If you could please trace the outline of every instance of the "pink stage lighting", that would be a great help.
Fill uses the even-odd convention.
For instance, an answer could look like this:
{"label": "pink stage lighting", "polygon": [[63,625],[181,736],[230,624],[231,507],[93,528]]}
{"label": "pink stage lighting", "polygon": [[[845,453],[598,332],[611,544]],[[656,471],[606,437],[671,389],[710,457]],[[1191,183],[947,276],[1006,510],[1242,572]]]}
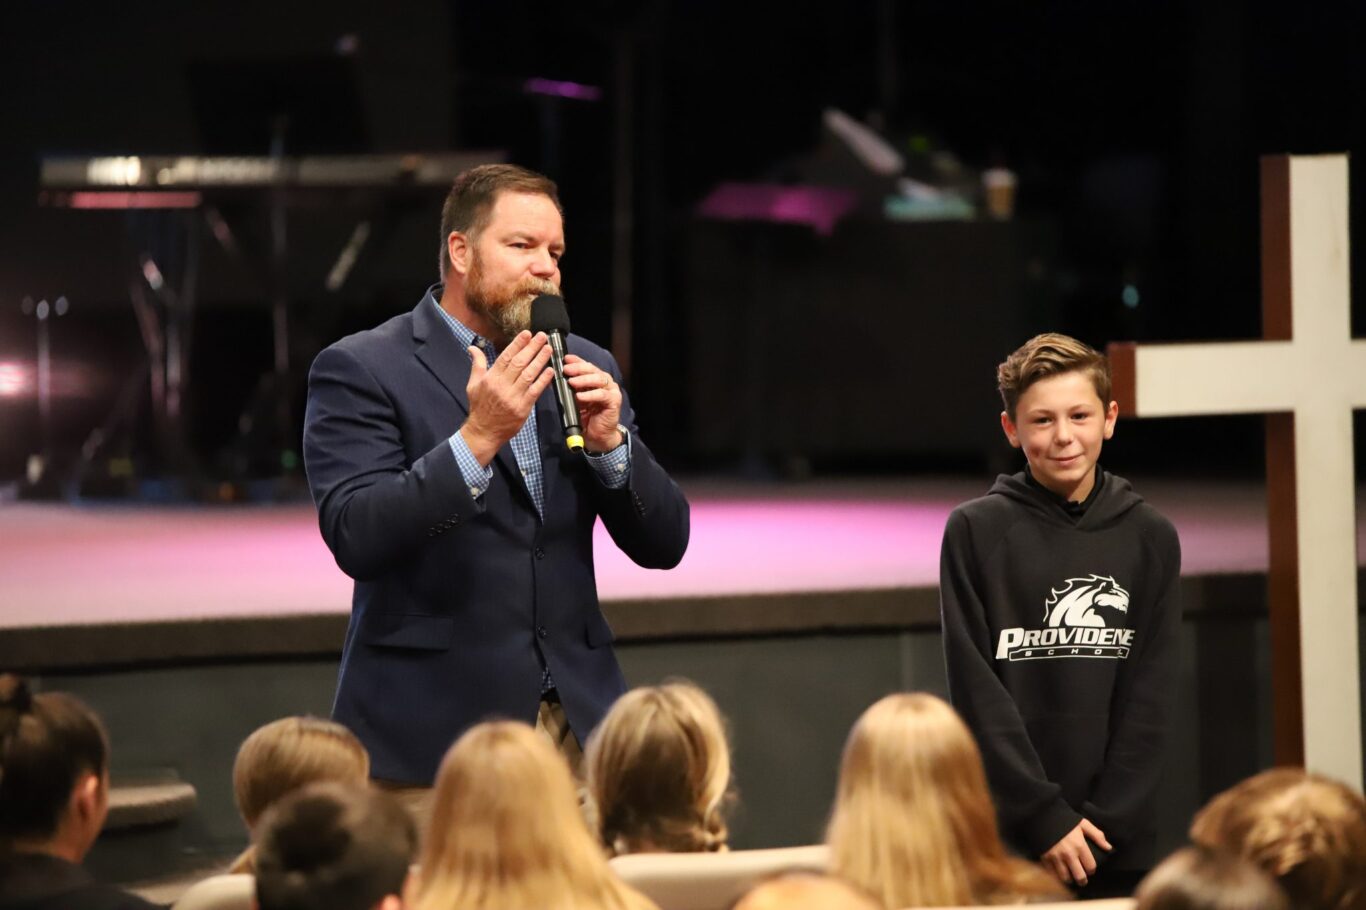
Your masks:
{"label": "pink stage lighting", "polygon": [[20,364],[9,362],[0,362],[0,398],[16,397],[30,393],[33,387],[33,380],[29,370]]}

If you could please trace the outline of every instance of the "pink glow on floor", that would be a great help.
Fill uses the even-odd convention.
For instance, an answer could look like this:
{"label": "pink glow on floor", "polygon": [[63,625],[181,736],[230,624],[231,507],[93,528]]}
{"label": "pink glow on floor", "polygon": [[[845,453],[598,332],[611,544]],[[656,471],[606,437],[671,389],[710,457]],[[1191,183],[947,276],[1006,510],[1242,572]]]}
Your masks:
{"label": "pink glow on floor", "polygon": [[[337,568],[318,533],[314,511],[309,505],[207,508],[85,507],[25,503],[0,505],[0,628],[125,621],[345,612],[349,609],[351,582]],[[605,600],[773,592],[935,586],[942,527],[953,505],[984,490],[982,483],[920,481],[876,486],[847,485],[824,492],[806,486],[749,493],[746,488],[692,491],[692,545],[679,568],[666,572],[639,569],[617,551],[600,526],[595,537],[600,595]],[[1157,484],[1138,486],[1176,524],[1183,541],[1185,574],[1265,571],[1267,536],[1260,489],[1251,485]]]}

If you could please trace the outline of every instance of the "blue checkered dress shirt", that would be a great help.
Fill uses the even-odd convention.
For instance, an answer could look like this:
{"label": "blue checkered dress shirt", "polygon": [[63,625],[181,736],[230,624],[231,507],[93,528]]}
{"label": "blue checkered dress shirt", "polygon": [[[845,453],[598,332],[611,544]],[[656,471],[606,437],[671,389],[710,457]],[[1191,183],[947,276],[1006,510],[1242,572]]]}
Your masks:
{"label": "blue checkered dress shirt", "polygon": [[[510,443],[519,469],[540,515],[544,520],[544,490],[543,471],[538,443],[536,412],[534,408]],[[602,483],[610,489],[620,489],[628,483],[630,471],[630,434],[626,432],[624,444],[609,452],[598,455],[589,454],[585,460]],[[480,465],[457,430],[448,441],[473,499],[479,501],[493,479],[492,465]],[[499,353],[490,341],[481,337],[448,313],[433,298],[433,304],[464,350],[476,345],[484,354],[487,363],[492,364]],[[554,688],[554,682],[542,656],[543,669],[542,694]]]}

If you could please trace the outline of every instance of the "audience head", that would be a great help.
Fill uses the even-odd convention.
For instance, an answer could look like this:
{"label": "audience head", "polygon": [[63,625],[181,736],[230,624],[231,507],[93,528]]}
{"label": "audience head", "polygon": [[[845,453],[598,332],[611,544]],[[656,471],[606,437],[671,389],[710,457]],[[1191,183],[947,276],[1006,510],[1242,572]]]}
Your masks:
{"label": "audience head", "polygon": [[25,681],[13,674],[0,675],[0,846],[21,851],[51,853],[73,862],[80,862],[99,834],[108,811],[108,739],[99,718],[78,699],[63,693],[32,694]]}
{"label": "audience head", "polygon": [[258,910],[397,910],[401,905],[404,885],[417,848],[416,832],[410,815],[388,795],[364,786],[325,781],[311,784],[285,796],[269,809],[261,819],[257,844],[255,882]]}
{"label": "audience head", "polygon": [[724,849],[728,834],[724,814],[730,795],[730,756],[722,718],[713,700],[701,689],[689,683],[680,682],[634,689],[619,698],[592,736],[586,750],[587,783],[602,842],[616,854],[643,852],[697,852]]}
{"label": "audience head", "polygon": [[248,828],[254,829],[266,810],[285,795],[310,783],[322,781],[338,781],[358,784],[367,781],[369,772],[369,758],[364,746],[346,727],[329,720],[313,717],[287,717],[264,725],[247,737],[238,750],[233,770],[234,792],[239,811]]}
{"label": "audience head", "polygon": [[1232,852],[1250,860],[1276,879],[1298,910],[1346,910],[1366,905],[1366,802],[1361,794],[1339,782],[1300,769],[1280,768],[1254,775],[1215,797],[1196,815],[1189,834],[1195,843]]}
{"label": "audience head", "polygon": [[[286,795],[311,783],[329,781],[360,785],[368,782],[369,758],[363,744],[345,727],[332,721],[314,717],[287,717],[264,725],[247,737],[238,750],[233,770],[234,793],[238,809],[248,829],[254,834],[261,818],[267,809]],[[251,848],[231,867],[238,872],[252,872],[252,852]]]}
{"label": "audience head", "polygon": [[1231,854],[1202,847],[1194,847],[1177,851],[1157,866],[1143,881],[1135,893],[1136,910],[1290,910],[1286,897],[1277,884],[1265,873],[1247,860]]}
{"label": "audience head", "polygon": [[834,876],[805,872],[780,875],[757,885],[736,903],[733,910],[880,910],[881,905],[872,897],[851,883]]}
{"label": "audience head", "polygon": [[1001,842],[979,751],[967,728],[948,704],[930,694],[892,694],[873,705],[859,718],[845,745],[834,808],[828,830],[832,870],[864,888],[889,908],[963,905],[1059,895],[1060,886],[1037,867],[1008,857]]}
{"label": "audience head", "polygon": [[567,765],[543,736],[522,722],[489,722],[472,727],[448,751],[437,774],[430,826],[425,835],[416,900],[417,910],[512,910],[590,907],[606,910],[635,910],[653,905],[614,877],[579,808],[576,787]]}

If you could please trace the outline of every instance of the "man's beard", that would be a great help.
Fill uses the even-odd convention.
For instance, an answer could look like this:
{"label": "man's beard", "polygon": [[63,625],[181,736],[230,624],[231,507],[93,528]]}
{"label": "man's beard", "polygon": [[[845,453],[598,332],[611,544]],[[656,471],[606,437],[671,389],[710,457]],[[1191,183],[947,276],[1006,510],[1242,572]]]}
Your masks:
{"label": "man's beard", "polygon": [[558,286],[548,280],[527,276],[511,286],[491,287],[484,281],[482,264],[476,254],[465,291],[466,302],[471,310],[483,317],[496,336],[492,339],[501,349],[519,333],[530,328],[532,301],[539,295],[546,294],[561,296]]}

